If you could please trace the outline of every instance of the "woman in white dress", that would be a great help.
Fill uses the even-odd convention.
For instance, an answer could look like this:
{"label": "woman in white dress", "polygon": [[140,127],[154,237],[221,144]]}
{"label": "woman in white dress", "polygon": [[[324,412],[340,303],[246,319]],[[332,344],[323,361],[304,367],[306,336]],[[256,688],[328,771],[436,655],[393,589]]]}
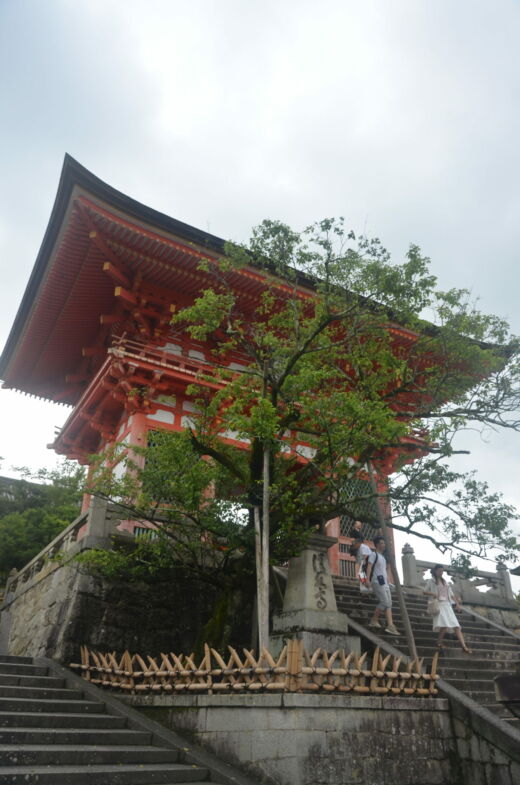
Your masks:
{"label": "woman in white dress", "polygon": [[466,644],[461,629],[460,624],[453,610],[452,603],[455,603],[457,610],[460,610],[460,603],[458,598],[454,595],[452,590],[443,577],[443,566],[437,565],[431,569],[432,578],[427,580],[424,594],[438,600],[439,606],[439,610],[433,617],[433,631],[438,632],[437,648],[442,651],[444,637],[448,629],[454,630],[464,652],[469,654],[473,653]]}

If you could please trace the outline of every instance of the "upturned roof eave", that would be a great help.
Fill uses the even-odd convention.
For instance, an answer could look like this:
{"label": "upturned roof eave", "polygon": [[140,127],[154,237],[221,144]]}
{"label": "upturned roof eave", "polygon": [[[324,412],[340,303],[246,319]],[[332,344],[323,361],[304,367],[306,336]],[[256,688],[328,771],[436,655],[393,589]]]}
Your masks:
{"label": "upturned roof eave", "polygon": [[157,211],[133,199],[104,182],[66,153],[50,218],[31,274],[0,359],[0,379],[5,379],[6,373],[41,284],[66,213],[74,187],[78,186],[97,198],[129,215],[158,229],[219,254],[224,253],[224,240]]}

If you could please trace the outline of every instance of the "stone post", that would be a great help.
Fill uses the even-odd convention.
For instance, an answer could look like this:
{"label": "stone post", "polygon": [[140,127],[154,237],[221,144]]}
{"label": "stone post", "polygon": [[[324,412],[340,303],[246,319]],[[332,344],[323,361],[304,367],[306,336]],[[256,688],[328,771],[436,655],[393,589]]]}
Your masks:
{"label": "stone post", "polygon": [[4,601],[8,600],[8,596],[12,593],[11,588],[12,583],[15,581],[18,575],[18,571],[16,568],[12,568],[10,571],[7,579],[5,588]]}
{"label": "stone post", "polygon": [[509,572],[506,566],[502,563],[498,561],[496,568],[497,575],[502,595],[506,599],[510,600],[514,600],[515,598],[512,588],[511,583]]}
{"label": "stone post", "polygon": [[103,547],[103,543],[108,542],[110,535],[110,527],[107,518],[108,501],[92,496],[90,506],[88,512],[86,525],[85,538],[86,542],[88,542],[90,547],[96,547],[95,543],[99,543],[97,547]]}
{"label": "stone post", "polygon": [[327,550],[338,541],[336,539],[314,531],[309,537],[305,548],[299,556],[290,560],[287,584],[282,612],[273,616],[273,632],[270,638],[270,649],[278,653],[289,639],[296,638],[302,641],[308,652],[323,647],[328,653],[340,648],[360,652],[359,637],[348,635],[347,617],[338,611],[327,555]]}
{"label": "stone post", "polygon": [[408,543],[403,546],[402,552],[403,586],[414,587],[419,586],[419,582],[417,572],[416,561],[413,548]]}
{"label": "stone post", "polygon": [[4,598],[0,614],[0,655],[5,655],[9,653],[9,642],[11,626],[11,621],[10,602],[14,595],[11,589],[11,585],[16,585],[16,580],[19,572],[14,567],[10,572],[6,584]]}

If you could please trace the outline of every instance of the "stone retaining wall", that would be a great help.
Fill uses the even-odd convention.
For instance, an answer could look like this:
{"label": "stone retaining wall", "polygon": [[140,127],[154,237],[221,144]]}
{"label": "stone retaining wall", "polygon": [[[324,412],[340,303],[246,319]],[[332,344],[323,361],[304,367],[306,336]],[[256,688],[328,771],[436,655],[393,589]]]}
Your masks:
{"label": "stone retaining wall", "polygon": [[162,651],[190,651],[211,613],[214,593],[212,587],[183,576],[172,575],[170,579],[152,584],[109,581],[91,574],[74,559],[75,554],[93,545],[85,538],[74,545],[60,561],[47,560],[37,573],[18,585],[16,591],[5,599],[0,616],[0,653],[37,657],[46,656],[67,664],[79,661],[80,643],[102,651],[145,651],[153,654]]}
{"label": "stone retaining wall", "polygon": [[503,609],[485,606],[476,605],[472,605],[471,608],[479,614],[504,627],[520,635],[520,606],[517,610],[507,609]]}
{"label": "stone retaining wall", "polygon": [[253,776],[267,778],[277,785],[461,785],[462,780],[448,702],[442,699],[414,698],[380,698],[368,696],[291,694],[277,695],[223,695],[133,696],[126,699],[150,717],[206,746],[228,762],[240,765]]}

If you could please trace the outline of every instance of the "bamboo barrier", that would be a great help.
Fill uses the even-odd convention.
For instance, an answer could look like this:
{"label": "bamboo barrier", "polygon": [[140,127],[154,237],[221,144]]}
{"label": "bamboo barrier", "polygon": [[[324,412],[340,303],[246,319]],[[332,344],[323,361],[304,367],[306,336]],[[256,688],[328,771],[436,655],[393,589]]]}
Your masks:
{"label": "bamboo barrier", "polygon": [[400,695],[425,697],[436,695],[438,652],[433,658],[430,673],[423,670],[423,657],[404,665],[399,658],[391,655],[383,656],[378,647],[372,655],[348,653],[341,649],[329,654],[320,648],[309,655],[299,639],[291,639],[276,659],[265,647],[257,659],[253,650],[243,649],[241,655],[230,646],[226,656],[205,644],[203,658],[198,664],[193,653],[189,655],[169,653],[153,657],[125,652],[119,659],[115,652],[102,653],[81,645],[81,663],[72,663],[70,667],[79,670],[83,678],[100,687],[134,693],[202,693],[285,692],[348,693],[384,696]]}

